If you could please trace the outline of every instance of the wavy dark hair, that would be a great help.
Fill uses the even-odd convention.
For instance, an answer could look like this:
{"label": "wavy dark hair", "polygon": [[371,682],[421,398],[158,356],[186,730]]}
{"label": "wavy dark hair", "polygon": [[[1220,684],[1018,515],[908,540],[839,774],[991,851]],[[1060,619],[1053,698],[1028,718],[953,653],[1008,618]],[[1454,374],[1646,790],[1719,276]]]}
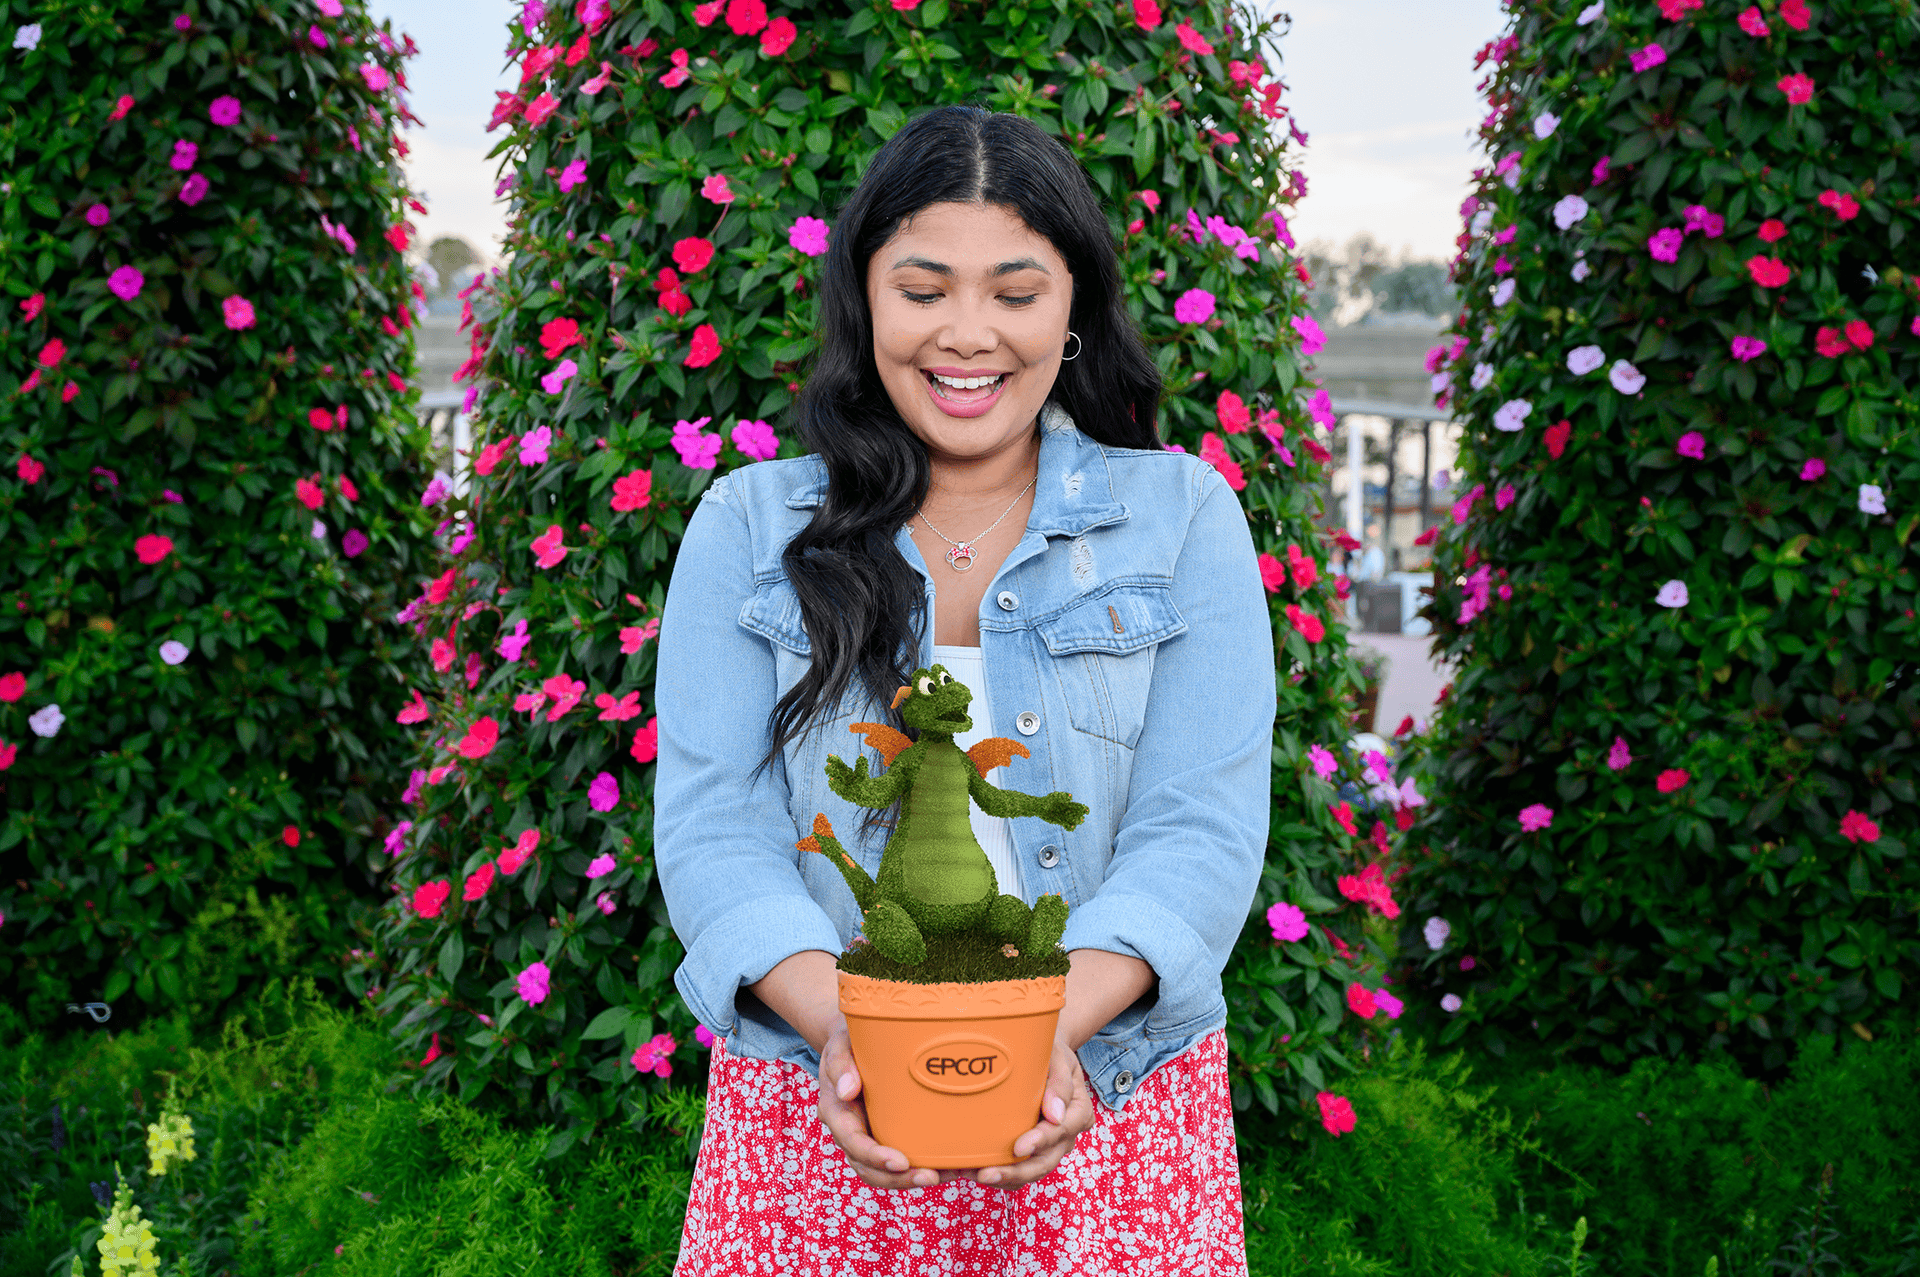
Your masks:
{"label": "wavy dark hair", "polygon": [[819,350],[792,417],[801,438],[826,463],[826,498],[783,554],[811,644],[811,667],[770,713],[771,758],[841,699],[856,679],[883,704],[906,678],[902,657],[919,649],[923,586],[894,543],[897,530],[912,518],[926,495],[930,468],[925,446],[897,414],[875,364],[866,275],[871,258],[916,212],[938,203],[983,203],[1004,206],[1051,243],[1064,260],[1074,281],[1069,326],[1081,339],[1081,355],[1062,364],[1050,397],[1090,438],[1114,447],[1157,448],[1155,418],[1163,383],[1125,306],[1113,233],[1086,174],[1064,147],[1026,119],[969,106],[945,106],[914,118],[877,152],[838,218],[818,286]]}

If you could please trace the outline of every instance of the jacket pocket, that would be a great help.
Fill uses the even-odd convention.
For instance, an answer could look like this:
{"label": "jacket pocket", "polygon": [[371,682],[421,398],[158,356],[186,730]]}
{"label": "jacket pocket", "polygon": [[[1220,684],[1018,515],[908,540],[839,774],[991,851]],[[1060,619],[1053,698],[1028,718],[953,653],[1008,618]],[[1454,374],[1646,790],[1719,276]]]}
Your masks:
{"label": "jacket pocket", "polygon": [[802,623],[800,605],[791,585],[783,580],[758,585],[754,593],[742,607],[739,623],[742,627],[769,640],[787,653],[810,659],[811,643]]}
{"label": "jacket pocket", "polygon": [[1169,587],[1118,586],[1080,601],[1035,626],[1052,659],[1051,664],[1075,729],[1133,749],[1142,728],[1150,692],[1156,649],[1161,642],[1187,632],[1187,626],[1171,599]]}

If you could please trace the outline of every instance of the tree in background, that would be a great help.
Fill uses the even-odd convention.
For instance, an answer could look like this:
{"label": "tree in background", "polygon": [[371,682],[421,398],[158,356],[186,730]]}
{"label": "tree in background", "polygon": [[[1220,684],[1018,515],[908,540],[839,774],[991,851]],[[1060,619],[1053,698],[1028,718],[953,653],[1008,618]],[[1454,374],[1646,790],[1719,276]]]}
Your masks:
{"label": "tree in background", "polygon": [[1913,532],[1920,521],[1920,292],[1911,276],[1920,153],[1920,33],[1907,0],[1826,4],[1666,1],[1529,8],[1490,49],[1488,154],[1457,268],[1468,306],[1431,365],[1464,420],[1462,496],[1437,547],[1436,641],[1460,669],[1430,745],[1431,814],[1413,834],[1426,850],[1412,877],[1435,941],[1419,970],[1455,1016],[1444,1036],[1539,1041],[1608,1058],[1720,1048],[1772,1068],[1810,1035],[1911,1032],[1919,957],[1920,859],[1912,855],[1920,761]]}
{"label": "tree in background", "polygon": [[464,239],[449,236],[435,239],[426,251],[425,259],[430,271],[426,287],[429,293],[437,294],[464,288],[481,265],[481,258]]}
{"label": "tree in background", "polygon": [[400,170],[404,50],[358,6],[194,0],[182,8],[129,0],[104,6],[12,10],[1,86],[10,181],[0,198],[0,258],[8,263],[0,331],[0,456],[0,915],[0,979],[28,1002],[32,1022],[52,1023],[71,1000],[185,1009],[201,1018],[257,980],[304,969],[338,981],[345,916],[374,888],[359,861],[381,846],[379,808],[404,744],[385,704],[408,643],[389,626],[397,583],[421,561],[417,429],[410,410],[415,298],[401,259],[410,235]]}
{"label": "tree in background", "polygon": [[[477,283],[468,304],[470,404],[480,419],[470,496],[447,505],[462,522],[458,563],[403,613],[435,653],[401,716],[423,724],[409,823],[396,832],[398,898],[369,944],[365,979],[433,1084],[503,1094],[560,1129],[556,1152],[606,1119],[637,1118],[642,1086],[669,1073],[693,1026],[668,981],[680,954],[650,863],[653,644],[672,554],[692,501],[729,469],[797,451],[779,427],[813,350],[812,265],[865,159],[921,105],[971,100],[1033,118],[1076,153],[1107,203],[1132,307],[1167,379],[1163,434],[1218,467],[1249,507],[1283,652],[1272,861],[1244,945],[1229,973],[1238,1103],[1297,1115],[1338,1067],[1357,992],[1378,986],[1383,955],[1334,886],[1352,856],[1353,813],[1334,791],[1353,675],[1314,523],[1327,451],[1296,394],[1322,334],[1304,307],[1284,211],[1304,186],[1285,171],[1286,109],[1259,40],[1271,27],[1217,2],[1167,14],[1151,1],[1059,0],[1038,5],[863,2],[779,11],[752,0],[682,6],[531,1],[510,30],[521,83],[494,110],[510,163],[512,266]],[[1310,411],[1331,424],[1323,392]]]}

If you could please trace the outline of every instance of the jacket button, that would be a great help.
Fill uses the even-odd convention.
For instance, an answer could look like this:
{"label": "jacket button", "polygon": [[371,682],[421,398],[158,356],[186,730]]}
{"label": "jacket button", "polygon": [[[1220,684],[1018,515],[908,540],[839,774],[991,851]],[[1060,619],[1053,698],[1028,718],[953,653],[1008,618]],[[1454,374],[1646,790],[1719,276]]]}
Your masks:
{"label": "jacket button", "polygon": [[1015,723],[1016,729],[1021,735],[1030,736],[1038,731],[1040,724],[1040,717],[1032,711],[1023,711],[1017,717]]}
{"label": "jacket button", "polygon": [[1114,1080],[1114,1087],[1117,1092],[1124,1093],[1131,1089],[1134,1081],[1134,1075],[1129,1071],[1121,1071]]}
{"label": "jacket button", "polygon": [[1042,868],[1053,868],[1059,863],[1061,856],[1060,848],[1050,844],[1043,847],[1039,853],[1038,862]]}
{"label": "jacket button", "polygon": [[998,594],[996,602],[1003,611],[1013,611],[1019,606],[1019,598],[1010,591],[1003,591]]}

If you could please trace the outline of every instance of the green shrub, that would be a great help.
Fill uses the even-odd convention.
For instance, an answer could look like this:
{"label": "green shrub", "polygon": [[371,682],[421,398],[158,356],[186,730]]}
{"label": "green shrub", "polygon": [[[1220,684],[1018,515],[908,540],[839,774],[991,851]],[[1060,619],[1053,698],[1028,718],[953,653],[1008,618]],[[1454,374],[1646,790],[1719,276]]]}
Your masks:
{"label": "green shrub", "polygon": [[1912,856],[1920,765],[1913,538],[1920,487],[1920,291],[1910,273],[1920,152],[1920,27],[1907,0],[1760,6],[1617,3],[1583,26],[1581,4],[1526,8],[1494,49],[1488,151],[1457,271],[1468,303],[1445,350],[1462,420],[1462,499],[1437,546],[1436,649],[1460,668],[1431,743],[1432,814],[1414,837],[1428,848],[1408,884],[1421,908],[1451,921],[1455,940],[1423,967],[1434,986],[1466,997],[1448,1038],[1472,1032],[1497,1050],[1516,1036],[1608,1058],[1722,1048],[1777,1068],[1804,1035],[1910,1028],[1919,957],[1920,857]]}
{"label": "green shrub", "polygon": [[[879,0],[794,10],[766,25],[752,0],[696,10],[649,1],[616,6],[605,27],[587,31],[583,7],[554,6],[510,32],[524,87],[496,113],[512,130],[500,146],[515,186],[509,268],[470,296],[479,473],[458,512],[477,530],[458,567],[410,613],[446,639],[441,674],[419,680],[427,741],[419,803],[365,975],[428,1084],[504,1093],[536,1120],[560,1124],[555,1153],[596,1124],[644,1109],[632,1052],[664,1030],[683,1046],[692,1023],[667,982],[683,951],[670,932],[649,859],[653,654],[646,626],[658,613],[686,510],[715,476],[766,453],[755,426],[673,443],[675,429],[711,419],[779,422],[813,349],[812,250],[872,151],[921,106],[966,100],[1029,116],[1072,148],[1106,200],[1132,307],[1167,379],[1162,435],[1218,463],[1243,493],[1273,584],[1282,669],[1271,865],[1229,980],[1238,1104],[1293,1107],[1341,1064],[1342,988],[1357,972],[1317,929],[1305,943],[1276,947],[1262,913],[1281,898],[1332,915],[1348,846],[1329,809],[1336,790],[1308,768],[1307,748],[1343,741],[1352,674],[1340,626],[1307,640],[1334,611],[1315,530],[1324,455],[1300,404],[1302,330],[1314,334],[1275,215],[1305,188],[1284,172],[1284,111],[1243,64],[1268,25],[1214,2],[1142,27],[1133,8],[1095,0],[898,7]],[[488,882],[503,849],[538,832],[538,849],[515,876]],[[1180,324],[1170,311],[1191,288],[1218,299],[1213,320]],[[551,975],[551,993],[535,1006],[517,995],[517,976],[538,964]],[[1284,584],[1288,545],[1300,546],[1318,583]],[[1252,230],[1242,259],[1205,221]],[[1335,925],[1367,954],[1349,907]],[[528,437],[546,439],[544,461],[521,462]],[[600,855],[617,867],[588,877]]]}
{"label": "green shrub", "polygon": [[333,19],[285,2],[34,6],[10,4],[0,95],[9,183],[0,199],[0,253],[9,264],[0,329],[0,458],[0,861],[0,980],[25,1000],[30,1024],[52,1024],[68,1001],[109,1000],[122,1012],[185,1008],[201,1021],[270,974],[338,972],[341,955],[323,952],[372,883],[354,862],[378,847],[378,796],[397,766],[402,740],[385,705],[405,646],[386,627],[401,578],[422,558],[420,432],[409,409],[414,362],[397,126],[405,108],[371,84],[400,78],[402,53],[356,3]]}

